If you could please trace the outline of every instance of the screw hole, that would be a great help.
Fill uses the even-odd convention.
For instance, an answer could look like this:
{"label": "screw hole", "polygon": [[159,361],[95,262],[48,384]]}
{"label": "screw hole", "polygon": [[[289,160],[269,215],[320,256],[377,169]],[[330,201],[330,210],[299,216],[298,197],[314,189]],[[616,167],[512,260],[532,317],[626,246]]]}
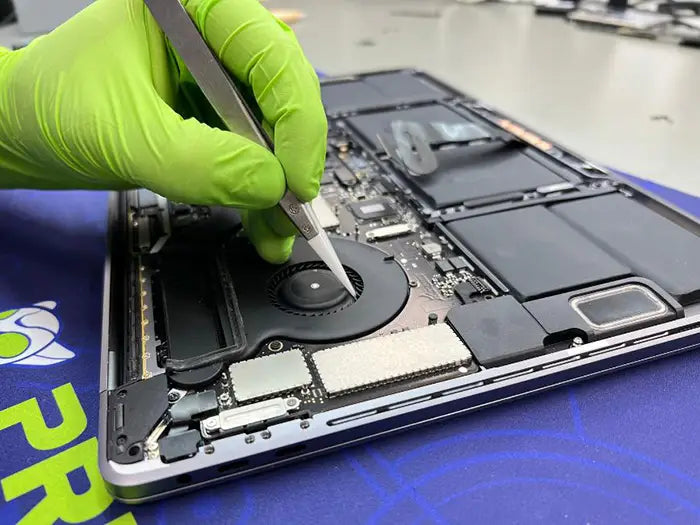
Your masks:
{"label": "screw hole", "polygon": [[137,445],[133,445],[129,448],[128,453],[131,456],[136,456],[141,452],[141,448],[140,445],[136,444]]}
{"label": "screw hole", "polygon": [[123,398],[127,396],[127,391],[125,390],[120,390],[119,392],[118,390],[117,397],[119,398]]}

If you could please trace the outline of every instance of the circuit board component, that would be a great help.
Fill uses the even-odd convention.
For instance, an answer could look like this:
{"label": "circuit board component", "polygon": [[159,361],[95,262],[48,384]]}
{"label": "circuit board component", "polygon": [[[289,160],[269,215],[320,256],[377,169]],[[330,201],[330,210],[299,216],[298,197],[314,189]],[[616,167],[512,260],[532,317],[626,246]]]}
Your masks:
{"label": "circuit board component", "polygon": [[315,352],[312,358],[327,393],[332,397],[371,387],[470,363],[472,354],[447,324],[436,324],[415,329],[338,346]]}
{"label": "circuit board component", "polygon": [[236,363],[229,367],[230,377],[235,399],[239,402],[262,398],[311,384],[312,379],[301,350],[288,351]]}

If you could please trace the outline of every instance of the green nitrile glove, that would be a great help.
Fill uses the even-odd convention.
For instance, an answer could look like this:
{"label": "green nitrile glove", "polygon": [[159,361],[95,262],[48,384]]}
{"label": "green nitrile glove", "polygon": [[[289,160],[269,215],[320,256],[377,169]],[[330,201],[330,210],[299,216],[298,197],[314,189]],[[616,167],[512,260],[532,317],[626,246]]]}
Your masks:
{"label": "green nitrile glove", "polygon": [[274,262],[286,260],[292,248],[291,225],[274,206],[288,186],[301,200],[309,201],[317,194],[324,163],[327,125],[320,97],[318,80],[290,29],[276,19],[256,0],[187,0],[183,2],[209,44],[236,77],[249,85],[274,136],[275,155],[244,138],[218,128],[219,123],[168,44],[142,0],[99,0],[56,30],[16,52],[0,50],[0,186],[8,188],[115,189],[146,187],[172,200],[194,204],[242,207],[247,232],[264,258]]}

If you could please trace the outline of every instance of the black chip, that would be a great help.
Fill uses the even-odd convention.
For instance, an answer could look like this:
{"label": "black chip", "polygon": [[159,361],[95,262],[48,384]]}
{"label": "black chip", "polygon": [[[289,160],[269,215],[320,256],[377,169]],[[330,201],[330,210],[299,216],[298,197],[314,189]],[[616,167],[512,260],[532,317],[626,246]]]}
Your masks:
{"label": "black chip", "polygon": [[340,183],[344,186],[348,187],[356,185],[358,182],[358,180],[352,172],[344,165],[340,165],[333,170],[335,176]]}
{"label": "black chip", "polygon": [[374,184],[374,188],[382,195],[387,195],[385,194],[391,193],[390,192],[383,183],[379,182],[375,182]]}
{"label": "black chip", "polygon": [[464,257],[460,256],[456,256],[458,257],[452,257],[448,259],[451,265],[457,270],[461,270],[468,267],[469,265],[467,261]]}
{"label": "black chip", "polygon": [[350,207],[353,214],[356,218],[366,220],[371,220],[394,216],[396,213],[395,209],[384,199],[372,199],[359,202],[351,203]]}
{"label": "black chip", "polygon": [[470,282],[464,282],[457,285],[454,290],[455,295],[464,304],[472,302],[474,297],[481,294],[478,289]]}
{"label": "black chip", "polygon": [[448,260],[439,260],[441,261],[437,261],[435,265],[437,270],[442,274],[444,274],[453,270],[454,269],[452,265],[450,264]]}

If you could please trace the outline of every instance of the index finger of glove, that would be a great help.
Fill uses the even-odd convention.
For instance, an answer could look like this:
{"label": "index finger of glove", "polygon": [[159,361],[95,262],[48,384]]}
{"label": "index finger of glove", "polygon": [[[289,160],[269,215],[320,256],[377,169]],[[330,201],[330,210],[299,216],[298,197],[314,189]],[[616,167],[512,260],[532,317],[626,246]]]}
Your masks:
{"label": "index finger of glove", "polygon": [[290,29],[279,21],[256,0],[187,0],[184,4],[210,46],[233,75],[251,87],[265,119],[273,126],[275,154],[283,167],[289,188],[303,201],[309,201],[317,195],[325,161],[327,123],[321,100],[318,79]]}

